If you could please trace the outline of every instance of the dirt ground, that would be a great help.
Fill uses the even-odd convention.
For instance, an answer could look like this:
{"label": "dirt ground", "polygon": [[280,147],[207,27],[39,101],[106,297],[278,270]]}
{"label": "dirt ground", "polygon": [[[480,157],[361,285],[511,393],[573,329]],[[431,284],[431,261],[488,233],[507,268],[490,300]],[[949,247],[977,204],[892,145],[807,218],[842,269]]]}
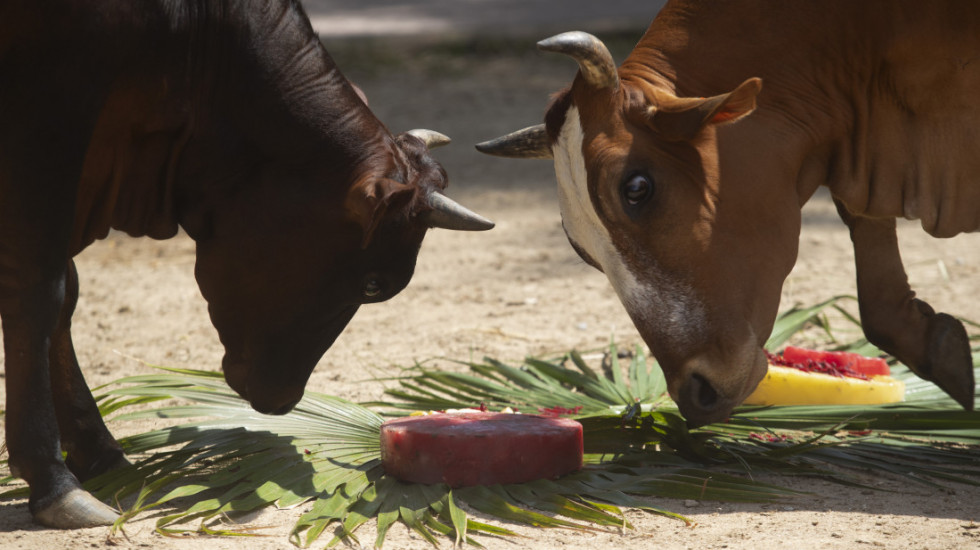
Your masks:
{"label": "dirt ground", "polygon": [[[641,341],[603,275],[579,261],[562,234],[550,162],[485,158],[473,150],[473,143],[540,121],[549,94],[565,85],[575,72],[572,62],[536,53],[530,43],[489,41],[397,49],[369,41],[334,45],[326,41],[346,73],[365,90],[377,115],[394,131],[426,126],[450,135],[455,143],[435,153],[451,175],[449,194],[498,222],[495,230],[482,234],[433,231],[424,241],[413,283],[390,302],[364,307],[319,364],[308,387],[355,401],[380,398],[383,385],[370,379],[422,359],[491,356],[505,361],[576,348],[591,349],[614,341],[631,346]],[[516,528],[527,537],[514,540],[482,539],[488,548],[610,548],[847,549],[871,547],[937,549],[980,548],[980,488],[956,486],[936,489],[862,473],[866,481],[884,491],[849,488],[819,480],[764,478],[812,493],[777,506],[658,500],[654,504],[685,514],[696,522],[696,526],[636,511],[627,512],[636,531],[569,532]],[[193,278],[194,244],[184,236],[160,242],[114,234],[77,257],[82,293],[73,324],[76,349],[91,386],[150,370],[140,362],[180,367],[218,369],[222,351]],[[127,527],[128,538],[107,539],[107,528],[62,532],[43,529],[31,523],[24,500],[0,502],[0,548],[172,548],[194,550],[287,548],[288,528],[303,510],[267,511],[250,519],[269,535],[257,538],[164,538],[153,532],[153,519],[136,520]],[[933,241],[910,222],[900,228],[904,258],[914,288],[938,309],[980,320],[980,235]],[[837,294],[854,292],[852,257],[848,237],[827,197],[819,196],[806,206],[799,262],[783,288],[782,308],[797,303],[811,304]],[[426,542],[398,526],[389,533],[386,549],[423,548]],[[619,60],[636,37],[626,36],[610,42]],[[116,428],[118,436],[151,426]],[[373,542],[373,534],[364,531],[360,540]]]}

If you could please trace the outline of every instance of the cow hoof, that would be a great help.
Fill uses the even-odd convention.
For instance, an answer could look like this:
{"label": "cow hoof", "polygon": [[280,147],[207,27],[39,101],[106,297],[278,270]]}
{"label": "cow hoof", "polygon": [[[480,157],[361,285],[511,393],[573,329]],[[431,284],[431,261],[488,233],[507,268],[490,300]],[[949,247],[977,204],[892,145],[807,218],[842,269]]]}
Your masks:
{"label": "cow hoof", "polygon": [[938,313],[930,320],[927,337],[929,344],[928,356],[931,362],[926,368],[934,382],[966,410],[970,411],[974,410],[974,392],[975,388],[974,371],[968,336],[961,322],[948,314]]}
{"label": "cow hoof", "polygon": [[119,514],[112,508],[97,499],[85,490],[76,487],[43,508],[35,511],[33,517],[36,522],[48,527],[64,529],[71,529],[112,525],[119,518]]}

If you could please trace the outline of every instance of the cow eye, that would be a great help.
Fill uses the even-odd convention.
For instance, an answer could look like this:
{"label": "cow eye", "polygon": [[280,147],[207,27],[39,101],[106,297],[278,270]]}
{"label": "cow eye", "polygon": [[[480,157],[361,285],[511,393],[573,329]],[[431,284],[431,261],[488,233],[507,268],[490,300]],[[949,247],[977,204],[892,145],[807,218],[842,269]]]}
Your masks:
{"label": "cow eye", "polygon": [[379,296],[382,292],[382,287],[380,282],[376,278],[371,278],[366,281],[362,291],[363,295],[367,298],[375,298]]}
{"label": "cow eye", "polygon": [[634,174],[624,181],[621,188],[621,192],[624,200],[631,206],[636,206],[646,201],[652,196],[654,187],[652,182],[649,177],[643,174]]}

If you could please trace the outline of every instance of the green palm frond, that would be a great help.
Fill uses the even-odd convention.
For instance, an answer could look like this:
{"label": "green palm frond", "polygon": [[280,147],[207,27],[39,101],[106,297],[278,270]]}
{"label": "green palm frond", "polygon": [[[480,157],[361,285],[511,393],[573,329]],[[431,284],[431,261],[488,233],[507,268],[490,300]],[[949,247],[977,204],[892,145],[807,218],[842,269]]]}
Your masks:
{"label": "green palm frond", "polygon": [[[130,467],[95,479],[88,484],[101,497],[123,497],[140,491],[138,502],[123,519],[178,499],[200,498],[183,512],[161,518],[157,526],[162,530],[194,519],[209,520],[224,514],[248,511],[271,504],[288,509],[310,500],[312,496],[345,491],[357,495],[380,475],[379,444],[378,434],[382,420],[376,413],[330,396],[314,394],[303,400],[289,416],[275,417],[256,413],[214,373],[169,370],[168,374],[123,378],[99,400],[104,409],[117,410],[116,403],[177,398],[190,403],[120,414],[113,420],[204,418],[200,420],[124,438],[120,441],[129,456],[147,456]],[[178,477],[181,482],[174,488],[170,487]]]}
{"label": "green palm frond", "polygon": [[[401,522],[431,542],[444,535],[478,545],[473,535],[510,535],[511,530],[469,519],[460,506],[461,502],[494,518],[535,526],[579,529],[620,528],[628,524],[620,507],[632,507],[683,520],[682,516],[640,500],[644,495],[754,502],[765,502],[793,495],[792,491],[710,471],[688,463],[672,461],[662,468],[647,463],[611,462],[592,456],[585,470],[558,480],[543,480],[521,485],[459,488],[407,484],[385,476],[381,466],[379,440],[382,417],[367,408],[321,394],[308,393],[290,416],[258,415],[213,373],[169,370],[165,373],[121,379],[99,401],[106,410],[123,411],[119,403],[147,403],[173,396],[188,403],[117,414],[113,421],[202,418],[194,421],[121,439],[129,456],[144,456],[131,467],[96,478],[85,486],[102,498],[121,498],[136,495],[135,504],[123,514],[119,526],[136,515],[171,506],[171,511],[157,512],[157,529],[166,534],[178,533],[186,523],[198,521],[197,531],[228,534],[234,531],[220,527],[222,518],[272,505],[287,509],[313,500],[311,508],[300,517],[289,538],[296,544],[307,547],[332,527],[338,539],[356,539],[355,531],[370,519],[377,519],[376,545],[380,546],[393,522]],[[181,504],[175,513],[172,508],[179,500]]]}
{"label": "green palm frond", "polygon": [[508,407],[514,410],[534,413],[557,406],[577,410],[576,416],[614,414],[626,407],[642,407],[651,410],[670,403],[666,390],[666,383],[656,364],[648,364],[641,348],[637,348],[633,355],[621,354],[631,358],[624,374],[616,347],[612,345],[602,364],[602,373],[597,373],[577,351],[572,351],[558,362],[529,358],[517,368],[489,357],[481,363],[460,363],[469,367],[470,373],[450,372],[419,366],[409,369],[398,380],[399,388],[386,390],[386,394],[398,400],[372,402],[365,405],[381,408],[392,415],[402,415],[417,411],[467,408],[482,405],[495,411]]}
{"label": "green palm frond", "polygon": [[[121,379],[104,389],[99,408],[114,421],[162,419],[174,425],[120,440],[134,465],[90,481],[86,486],[101,497],[131,501],[118,526],[137,515],[151,515],[166,535],[188,530],[212,534],[249,534],[248,529],[226,525],[225,518],[269,506],[304,509],[288,537],[295,545],[307,547],[327,535],[330,545],[357,538],[362,526],[372,521],[376,528],[373,545],[381,547],[391,526],[399,522],[434,544],[443,539],[480,547],[482,538],[514,535],[507,523],[584,530],[632,528],[622,509],[633,508],[686,521],[684,517],[654,504],[658,498],[767,502],[799,495],[791,490],[751,480],[759,472],[823,477],[860,486],[855,469],[879,471],[935,486],[950,482],[980,485],[980,415],[961,410],[931,384],[920,381],[899,365],[893,374],[907,381],[908,401],[887,406],[741,407],[728,422],[690,431],[666,393],[661,369],[639,349],[626,354],[612,346],[595,354],[571,352],[556,358],[530,358],[516,366],[492,359],[459,364],[464,372],[449,372],[420,365],[404,370],[380,401],[359,405],[310,391],[291,414],[269,417],[256,413],[226,385],[220,374],[178,369]],[[495,411],[509,407],[527,413],[569,413],[584,425],[586,468],[565,478],[516,485],[460,488],[402,483],[385,475],[381,464],[379,435],[384,416],[480,405]],[[857,349],[877,355],[863,339],[838,339],[825,312],[837,312],[852,327],[860,327],[842,304],[853,298],[841,297],[807,308],[794,308],[779,316],[769,343],[773,350],[806,327],[819,327],[836,349]],[[464,507],[500,522],[486,523],[469,516]]]}

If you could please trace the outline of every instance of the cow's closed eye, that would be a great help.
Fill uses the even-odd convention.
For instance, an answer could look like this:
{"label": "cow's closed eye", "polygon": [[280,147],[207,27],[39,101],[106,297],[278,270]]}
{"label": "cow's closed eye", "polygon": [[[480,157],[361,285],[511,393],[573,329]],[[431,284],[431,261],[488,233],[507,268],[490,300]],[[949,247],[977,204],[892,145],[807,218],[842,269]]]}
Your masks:
{"label": "cow's closed eye", "polygon": [[641,173],[634,173],[622,181],[620,192],[625,205],[635,208],[649,201],[654,194],[654,183],[650,177]]}

